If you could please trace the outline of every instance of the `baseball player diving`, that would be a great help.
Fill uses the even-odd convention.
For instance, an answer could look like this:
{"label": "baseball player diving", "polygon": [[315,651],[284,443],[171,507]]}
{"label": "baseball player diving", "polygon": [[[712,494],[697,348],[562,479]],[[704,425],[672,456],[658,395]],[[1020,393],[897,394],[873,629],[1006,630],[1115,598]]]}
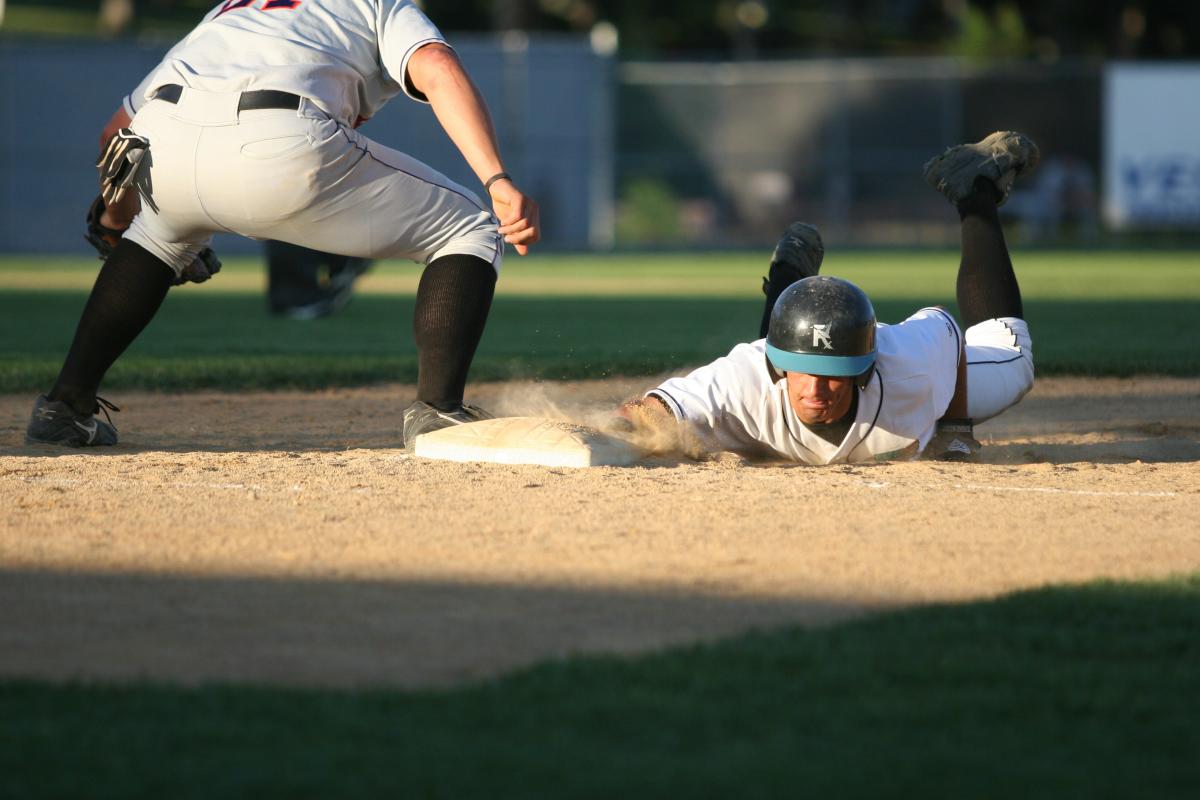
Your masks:
{"label": "baseball player diving", "polygon": [[1030,334],[1023,316],[1021,297],[997,213],[1017,175],[1033,170],[1040,156],[1034,143],[1019,133],[997,132],[978,143],[953,147],[925,164],[925,179],[955,205],[961,219],[962,254],[957,280],[957,302],[966,330],[943,308],[923,308],[896,326],[878,323],[867,295],[848,281],[818,274],[824,251],[817,229],[799,222],[789,226],[776,250],[764,287],[767,299],[759,340],[738,345],[727,355],[683,377],[670,379],[618,410],[626,428],[655,429],[681,422],[709,448],[817,465],[912,458],[922,455],[953,460],[973,460],[979,449],[971,428],[1017,403],[1032,387],[1034,372]]}
{"label": "baseball player diving", "polygon": [[[105,373],[152,319],[172,284],[205,279],[220,266],[208,245],[214,232],[225,231],[361,258],[405,258],[424,263],[412,324],[419,357],[417,400],[404,411],[403,437],[407,446],[419,433],[488,416],[481,409],[462,403],[466,377],[488,316],[505,241],[523,255],[540,238],[538,208],[506,172],[486,103],[437,28],[411,0],[223,0],[131,91],[102,132],[101,194],[89,215],[89,239],[111,251],[100,271],[59,376],[48,393],[37,399],[27,431],[27,441],[75,446],[112,445],[118,440],[115,426],[95,414],[116,408],[96,395]],[[400,92],[429,106],[484,187],[489,203],[410,156],[366,138],[355,129]]]}

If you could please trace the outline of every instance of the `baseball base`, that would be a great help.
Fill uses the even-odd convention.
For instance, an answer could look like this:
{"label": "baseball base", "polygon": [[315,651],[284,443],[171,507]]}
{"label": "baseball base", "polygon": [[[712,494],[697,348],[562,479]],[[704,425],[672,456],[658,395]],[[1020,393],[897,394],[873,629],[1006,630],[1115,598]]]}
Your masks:
{"label": "baseball base", "polygon": [[418,436],[415,443],[415,455],[426,458],[457,461],[476,461],[510,464],[524,464],[560,467],[621,466],[636,462],[642,454],[632,445],[593,429],[568,422],[536,417],[506,417],[479,421],[446,428]]}

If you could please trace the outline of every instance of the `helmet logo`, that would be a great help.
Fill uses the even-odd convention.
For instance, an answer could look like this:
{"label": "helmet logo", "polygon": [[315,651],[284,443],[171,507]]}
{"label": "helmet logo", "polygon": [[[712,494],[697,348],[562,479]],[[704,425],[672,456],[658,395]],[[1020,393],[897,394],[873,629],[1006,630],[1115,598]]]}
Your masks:
{"label": "helmet logo", "polygon": [[829,324],[814,324],[811,329],[813,336],[812,347],[821,346],[828,350],[834,350],[828,331]]}

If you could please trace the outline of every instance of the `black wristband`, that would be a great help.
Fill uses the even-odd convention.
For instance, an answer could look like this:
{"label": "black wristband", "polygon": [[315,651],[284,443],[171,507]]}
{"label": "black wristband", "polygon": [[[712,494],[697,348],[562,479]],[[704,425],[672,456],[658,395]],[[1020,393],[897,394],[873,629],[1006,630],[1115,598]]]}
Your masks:
{"label": "black wristband", "polygon": [[484,185],[485,191],[490,191],[491,186],[496,182],[500,180],[511,180],[511,176],[507,173],[502,171],[494,175],[485,182]]}

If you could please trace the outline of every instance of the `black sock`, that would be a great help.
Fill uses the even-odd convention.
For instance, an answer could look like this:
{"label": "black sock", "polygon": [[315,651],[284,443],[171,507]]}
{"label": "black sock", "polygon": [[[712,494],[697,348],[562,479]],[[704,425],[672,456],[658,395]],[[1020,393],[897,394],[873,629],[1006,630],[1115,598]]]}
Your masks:
{"label": "black sock", "polygon": [[997,210],[999,195],[991,181],[981,178],[976,181],[973,193],[957,204],[961,222],[962,254],[957,281],[957,301],[964,324],[969,327],[983,320],[1001,317],[1023,318],[1023,308],[1019,289],[1005,241]]}
{"label": "black sock", "polygon": [[768,277],[763,280],[763,290],[765,297],[764,308],[760,323],[759,338],[765,338],[768,333],[771,314],[775,304],[781,294],[798,278],[793,274],[786,272],[772,263]]}
{"label": "black sock", "polygon": [[461,405],[469,368],[484,329],[494,293],[497,275],[492,266],[481,258],[465,255],[448,255],[434,260],[425,268],[419,284],[413,322],[413,330],[419,356],[419,366],[417,398],[442,410],[450,410]]}
{"label": "black sock", "polygon": [[135,243],[123,239],[101,269],[78,325],[73,342],[54,386],[48,394],[49,399],[65,401],[79,413],[94,413],[96,392],[106,372],[155,315],[176,275],[166,264]]}

